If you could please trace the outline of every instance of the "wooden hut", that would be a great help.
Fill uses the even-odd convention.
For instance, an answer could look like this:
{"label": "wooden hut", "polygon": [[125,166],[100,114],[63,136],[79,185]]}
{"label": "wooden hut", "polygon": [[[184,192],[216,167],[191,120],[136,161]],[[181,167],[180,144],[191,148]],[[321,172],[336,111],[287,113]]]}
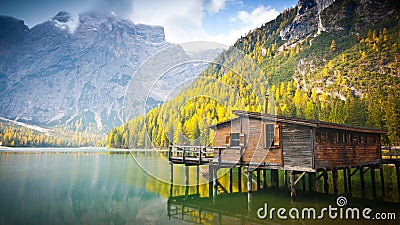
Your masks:
{"label": "wooden hut", "polygon": [[377,165],[381,165],[381,135],[386,133],[377,129],[353,126],[309,120],[244,111],[232,111],[237,117],[231,120],[220,123],[213,126],[215,133],[214,146],[218,146],[218,152],[214,152],[214,158],[217,158],[220,165],[233,165],[248,166],[258,168],[313,172],[324,169]]}

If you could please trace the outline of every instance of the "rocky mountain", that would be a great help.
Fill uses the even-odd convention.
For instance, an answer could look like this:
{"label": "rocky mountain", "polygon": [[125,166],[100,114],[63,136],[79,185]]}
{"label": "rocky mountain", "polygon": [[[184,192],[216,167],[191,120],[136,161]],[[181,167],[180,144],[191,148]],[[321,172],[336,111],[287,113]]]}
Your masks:
{"label": "rocky mountain", "polygon": [[[204,77],[213,77],[213,82],[199,79],[194,82],[180,94],[162,106],[155,108],[144,116],[132,120],[120,127],[109,131],[108,146],[115,147],[144,148],[149,147],[167,147],[171,142],[183,145],[212,144],[213,139],[208,130],[208,126],[234,117],[232,110],[260,111],[266,107],[262,100],[265,95],[269,95],[268,112],[279,115],[353,125],[379,128],[388,132],[388,136],[383,138],[383,144],[399,146],[400,142],[400,35],[400,1],[393,0],[300,0],[295,7],[285,10],[275,19],[253,30],[243,37],[239,38],[233,47],[221,53],[218,57],[219,66],[212,65],[205,70]],[[239,61],[236,54],[238,50],[244,54]],[[202,96],[194,102],[190,101],[192,96]],[[249,59],[246,64],[242,59]],[[246,78],[245,74],[252,74]]]}
{"label": "rocky mountain", "polygon": [[[123,123],[123,107],[126,89],[129,83],[139,90],[145,80],[135,79],[135,83],[130,82],[139,66],[149,58],[164,49],[169,49],[169,58],[184,60],[193,58],[180,47],[166,42],[163,27],[138,24],[117,17],[96,12],[83,13],[76,18],[67,12],[61,11],[51,19],[30,29],[20,20],[4,16],[0,17],[0,115],[9,119],[23,121],[45,126],[78,124],[83,129],[88,126],[95,125],[100,129],[106,129]],[[145,101],[146,94],[139,91],[134,100],[140,105]],[[188,71],[198,73],[203,69],[190,65]],[[154,99],[153,104],[159,104],[162,98]],[[148,74],[146,78],[152,80],[155,74]],[[135,111],[131,116],[137,115],[142,112]],[[161,91],[158,96],[167,95]],[[184,76],[192,72],[182,72]]]}

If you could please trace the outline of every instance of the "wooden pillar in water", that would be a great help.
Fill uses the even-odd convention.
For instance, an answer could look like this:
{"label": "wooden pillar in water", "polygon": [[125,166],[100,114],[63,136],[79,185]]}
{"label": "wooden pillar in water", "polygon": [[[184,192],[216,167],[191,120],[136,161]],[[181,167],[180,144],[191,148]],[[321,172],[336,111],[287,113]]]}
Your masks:
{"label": "wooden pillar in water", "polygon": [[263,184],[264,190],[267,186],[267,179],[266,181],[267,177],[266,174],[267,170],[265,168],[263,171]]}
{"label": "wooden pillar in water", "polygon": [[399,163],[396,163],[395,165],[396,169],[397,183],[398,197],[400,201],[400,167]]}
{"label": "wooden pillar in water", "polygon": [[198,164],[196,167],[196,194],[199,194],[199,189],[200,175],[200,169]]}
{"label": "wooden pillar in water", "polygon": [[346,168],[343,168],[343,175],[344,181],[343,179],[344,185],[344,191],[347,195],[348,193],[348,187],[347,183],[348,185],[347,181],[348,183],[347,178],[347,172]]}
{"label": "wooden pillar in water", "polygon": [[372,190],[373,199],[376,199],[377,197],[376,190],[375,171],[375,167],[376,166],[372,165],[370,167],[370,174],[371,178]]}
{"label": "wooden pillar in water", "polygon": [[233,168],[232,167],[229,171],[229,180],[230,178],[229,183],[229,192],[232,193],[233,191],[233,170],[232,172]]}
{"label": "wooden pillar in water", "polygon": [[338,195],[339,192],[338,187],[338,172],[336,168],[335,167],[332,171],[333,185],[334,191],[334,195]]}
{"label": "wooden pillar in water", "polygon": [[316,173],[314,172],[310,173],[312,172],[308,173],[309,190],[310,191],[316,191],[315,188]]}
{"label": "wooden pillar in water", "polygon": [[173,197],[173,175],[174,177],[173,170],[173,163],[171,162],[169,162],[170,166],[170,197]]}
{"label": "wooden pillar in water", "polygon": [[352,174],[351,176],[351,168],[349,167],[347,167],[347,176],[348,186],[349,196],[352,196],[352,191],[351,178]]}
{"label": "wooden pillar in water", "polygon": [[261,181],[260,183],[261,176],[259,168],[256,172],[257,179],[256,177],[257,181],[257,190],[258,190],[262,189],[260,187]]}
{"label": "wooden pillar in water", "polygon": [[284,185],[286,189],[288,186],[288,172],[286,169],[284,172],[284,178],[283,176],[284,181]]}
{"label": "wooden pillar in water", "polygon": [[296,196],[295,183],[294,185],[295,180],[295,176],[293,171],[290,171],[290,177],[289,175],[290,185],[290,190],[291,200],[294,200]]}
{"label": "wooden pillar in water", "polygon": [[241,166],[239,166],[238,168],[237,166],[238,176],[238,192],[241,193],[242,191],[242,177],[241,170]]}
{"label": "wooden pillar in water", "polygon": [[252,191],[252,173],[249,169],[248,167],[247,170],[247,175],[248,175],[247,179],[248,177],[247,182],[247,188],[249,193],[253,192]]}
{"label": "wooden pillar in water", "polygon": [[362,165],[359,169],[360,177],[361,188],[362,198],[366,198],[365,186],[364,171],[363,167]]}
{"label": "wooden pillar in water", "polygon": [[381,184],[382,198],[387,195],[386,194],[385,185],[384,178],[383,165],[380,169],[380,180]]}
{"label": "wooden pillar in water", "polygon": [[329,194],[329,189],[328,176],[328,172],[326,169],[323,171],[324,185],[324,192],[327,194]]}
{"label": "wooden pillar in water", "polygon": [[185,196],[187,197],[189,193],[189,168],[190,168],[189,166],[185,166]]}
{"label": "wooden pillar in water", "polygon": [[214,169],[213,170],[213,165],[210,164],[209,167],[209,178],[208,176],[209,180],[208,178],[209,193],[209,197],[212,197],[213,195],[213,175],[214,177],[213,173]]}
{"label": "wooden pillar in water", "polygon": [[217,195],[218,189],[218,185],[217,181],[218,183],[217,175],[218,167],[216,164],[213,168],[213,197],[214,201]]}
{"label": "wooden pillar in water", "polygon": [[302,178],[302,183],[303,191],[306,191],[306,183],[305,179],[306,181],[306,177],[305,174]]}
{"label": "wooden pillar in water", "polygon": [[271,186],[273,187],[274,191],[277,191],[279,188],[279,183],[278,170],[276,169],[271,169]]}

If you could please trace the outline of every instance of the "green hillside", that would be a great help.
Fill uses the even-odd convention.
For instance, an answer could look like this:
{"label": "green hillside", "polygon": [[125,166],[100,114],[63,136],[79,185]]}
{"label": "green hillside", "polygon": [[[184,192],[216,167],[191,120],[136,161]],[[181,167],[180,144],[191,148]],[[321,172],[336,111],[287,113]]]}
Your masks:
{"label": "green hillside", "polygon": [[[384,138],[384,144],[400,145],[400,50],[400,20],[394,17],[360,28],[355,15],[351,20],[342,19],[335,22],[335,26],[342,27],[336,32],[323,32],[319,35],[315,30],[301,40],[282,40],[279,35],[282,29],[292,23],[297,13],[297,7],[284,12],[274,20],[240,38],[233,47],[221,54],[198,79],[174,99],[150,111],[146,115],[135,118],[122,126],[111,130],[108,139],[108,147],[136,148],[165,147],[171,143],[212,145],[213,134],[206,128],[212,124],[232,118],[231,110],[259,111],[263,108],[262,99],[265,94],[269,94],[270,98],[269,113],[339,123],[380,128],[388,131],[388,136]],[[354,1],[340,1],[335,7],[347,7]],[[393,6],[398,16],[399,7]]]}

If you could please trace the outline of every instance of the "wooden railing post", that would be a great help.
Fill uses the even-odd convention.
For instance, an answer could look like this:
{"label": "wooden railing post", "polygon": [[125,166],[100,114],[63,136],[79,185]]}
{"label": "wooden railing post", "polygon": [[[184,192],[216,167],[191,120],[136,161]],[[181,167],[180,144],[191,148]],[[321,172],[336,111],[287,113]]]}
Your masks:
{"label": "wooden railing post", "polygon": [[169,161],[171,161],[172,152],[173,146],[174,145],[170,145],[169,147],[168,156]]}
{"label": "wooden railing post", "polygon": [[218,148],[218,165],[221,165],[221,148]]}
{"label": "wooden railing post", "polygon": [[200,147],[199,150],[199,164],[201,164],[202,156],[202,147]]}
{"label": "wooden railing post", "polygon": [[182,158],[182,162],[185,163],[185,156],[186,152],[185,151],[185,147],[183,147],[183,153]]}

